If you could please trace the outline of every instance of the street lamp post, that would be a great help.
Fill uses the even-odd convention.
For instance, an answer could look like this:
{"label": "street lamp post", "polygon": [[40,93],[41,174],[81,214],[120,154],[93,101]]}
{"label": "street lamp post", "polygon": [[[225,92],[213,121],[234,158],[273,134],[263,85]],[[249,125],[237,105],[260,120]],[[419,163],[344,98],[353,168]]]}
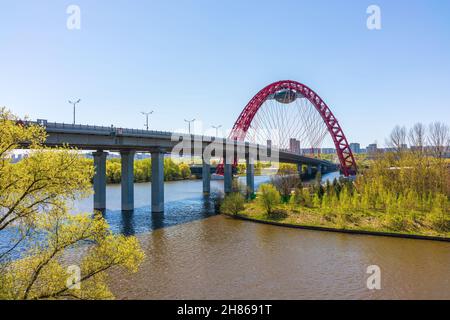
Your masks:
{"label": "street lamp post", "polygon": [[191,123],[192,123],[197,119],[187,120],[185,119],[184,121],[188,123],[188,129],[190,135],[191,133]]}
{"label": "street lamp post", "polygon": [[73,123],[75,126],[76,120],[76,106],[79,102],[80,104],[81,99],[76,100],[78,101],[72,102],[71,100],[67,101],[69,102],[69,104],[73,105]]}
{"label": "street lamp post", "polygon": [[149,115],[153,114],[154,111],[149,111],[151,112],[142,112],[140,113],[146,116],[146,124],[145,124],[147,132],[149,129]]}
{"label": "street lamp post", "polygon": [[[192,123],[197,119],[193,118],[195,119],[189,120],[184,119],[184,121],[188,123],[188,127],[189,135],[191,134],[191,123]],[[191,157],[191,163],[193,166],[194,162],[194,157]]]}
{"label": "street lamp post", "polygon": [[222,126],[223,125],[214,126],[214,125],[211,127],[216,129],[216,137],[218,137],[218,128],[219,130]]}

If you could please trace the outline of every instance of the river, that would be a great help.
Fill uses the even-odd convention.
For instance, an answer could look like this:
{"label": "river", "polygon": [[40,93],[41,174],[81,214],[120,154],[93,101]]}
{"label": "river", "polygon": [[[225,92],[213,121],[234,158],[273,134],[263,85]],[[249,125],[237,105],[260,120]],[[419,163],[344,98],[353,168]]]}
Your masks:
{"label": "river", "polygon": [[[115,296],[120,299],[450,299],[450,243],[300,230],[235,220],[215,213],[212,201],[202,195],[202,182],[198,180],[189,181],[167,182],[165,186],[166,213],[153,215],[150,210],[151,184],[135,184],[135,203],[137,209],[132,212],[120,212],[120,185],[108,185],[107,190],[107,208],[105,216],[114,232],[138,236],[146,254],[146,258],[137,274],[129,275],[117,270],[111,271],[110,286]],[[368,277],[367,266],[376,265],[381,269],[381,290],[369,290],[366,285]],[[92,212],[93,201],[91,197],[74,203],[75,212]],[[212,181],[212,190],[223,190],[223,181]],[[256,185],[269,179],[266,177],[255,177]],[[324,179],[333,179],[337,174],[324,175]]]}
{"label": "river", "polygon": [[[120,208],[120,186],[108,186],[106,217],[114,231],[138,236],[146,253],[147,257],[137,274],[127,275],[115,270],[111,275],[110,286],[118,299],[350,299],[450,299],[450,244],[441,242],[354,235],[292,229],[241,221],[215,214],[212,202],[202,196],[202,181],[181,181],[165,183],[166,213],[158,215],[151,214],[149,205],[151,189],[149,184],[136,184],[135,196],[137,209],[132,213],[121,213]],[[367,285],[367,268],[372,264],[381,268],[381,290],[368,290]],[[86,199],[76,204],[79,210],[92,210],[92,199]],[[212,189],[222,189],[222,181],[212,181]],[[266,181],[268,177],[256,177],[256,184]],[[334,178],[335,173],[323,178]]]}

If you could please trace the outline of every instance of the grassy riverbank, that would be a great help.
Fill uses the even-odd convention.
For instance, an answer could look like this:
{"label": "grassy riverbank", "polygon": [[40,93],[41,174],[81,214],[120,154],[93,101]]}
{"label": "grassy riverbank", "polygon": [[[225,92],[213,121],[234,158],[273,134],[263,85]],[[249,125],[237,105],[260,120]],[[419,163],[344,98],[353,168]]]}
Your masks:
{"label": "grassy riverbank", "polygon": [[390,216],[381,211],[369,210],[358,212],[351,212],[343,214],[338,212],[334,213],[332,211],[325,213],[320,208],[294,208],[288,204],[281,204],[277,206],[271,214],[267,214],[259,205],[257,201],[252,201],[244,204],[244,209],[235,217],[241,217],[263,222],[289,226],[310,227],[320,229],[330,229],[338,231],[359,231],[365,233],[371,233],[426,236],[433,237],[446,238],[450,239],[450,231],[440,231],[436,229],[431,221],[428,221],[425,215],[405,217],[401,224],[393,223]]}
{"label": "grassy riverbank", "polygon": [[421,149],[404,150],[404,148],[397,151],[377,154],[368,163],[368,168],[360,168],[356,179],[348,179],[342,178],[322,183],[320,172],[314,181],[304,185],[292,168],[286,167],[271,179],[271,183],[261,185],[254,200],[244,202],[245,188],[235,188],[235,193],[226,197],[221,207],[221,212],[258,221],[280,224],[338,230],[347,230],[376,233],[387,233],[450,238],[450,170],[447,160],[432,152]]}

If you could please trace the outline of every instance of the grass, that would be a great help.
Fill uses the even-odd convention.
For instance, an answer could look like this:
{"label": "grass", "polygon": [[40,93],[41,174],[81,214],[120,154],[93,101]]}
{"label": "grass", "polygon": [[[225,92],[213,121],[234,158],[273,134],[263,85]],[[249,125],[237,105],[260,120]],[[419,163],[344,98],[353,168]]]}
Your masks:
{"label": "grass", "polygon": [[335,229],[336,231],[343,230],[347,230],[380,233],[389,233],[403,235],[411,235],[450,238],[450,231],[438,231],[433,228],[420,213],[416,213],[414,219],[412,214],[403,216],[395,215],[395,217],[402,217],[399,224],[397,220],[391,221],[389,218],[393,215],[388,215],[384,212],[376,210],[364,210],[348,213],[342,213],[330,210],[325,211],[319,208],[300,207],[287,204],[278,205],[274,213],[269,215],[254,201],[245,204],[245,209],[239,214],[243,217],[266,222],[298,226]]}

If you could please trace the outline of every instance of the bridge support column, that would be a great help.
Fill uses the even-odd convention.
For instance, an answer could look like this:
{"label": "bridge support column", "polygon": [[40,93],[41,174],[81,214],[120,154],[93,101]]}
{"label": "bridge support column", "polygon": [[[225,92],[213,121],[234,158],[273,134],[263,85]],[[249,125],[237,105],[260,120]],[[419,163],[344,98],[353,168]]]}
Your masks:
{"label": "bridge support column", "polygon": [[301,164],[297,164],[297,171],[300,178],[302,174],[302,164],[300,163]]}
{"label": "bridge support column", "polygon": [[320,163],[317,167],[317,171],[321,173],[322,175],[322,166]]}
{"label": "bridge support column", "polygon": [[94,210],[102,210],[106,209],[106,161],[108,153],[101,150],[93,153],[94,160],[95,172],[93,180],[94,194]]}
{"label": "bridge support column", "polygon": [[152,164],[152,176],[151,180],[152,196],[152,202],[151,204],[152,208],[152,212],[156,213],[160,213],[164,212],[164,154],[161,152],[155,152],[151,154]]}
{"label": "bridge support column", "polygon": [[210,159],[208,158],[204,158],[203,161],[202,173],[203,189],[203,193],[206,195],[210,194],[210,188],[211,174],[211,170]]}
{"label": "bridge support column", "polygon": [[134,161],[135,151],[121,151],[121,190],[122,210],[127,211],[134,210]]}
{"label": "bridge support column", "polygon": [[228,194],[232,192],[232,178],[233,180],[232,173],[232,164],[227,164],[225,161],[224,166],[224,191],[227,195]]}
{"label": "bridge support column", "polygon": [[310,176],[312,175],[312,166],[311,165],[307,165],[307,175]]}
{"label": "bridge support column", "polygon": [[250,158],[246,158],[246,174],[247,192],[247,196],[249,199],[253,197],[255,192],[254,176],[255,172],[254,167],[254,160]]}

